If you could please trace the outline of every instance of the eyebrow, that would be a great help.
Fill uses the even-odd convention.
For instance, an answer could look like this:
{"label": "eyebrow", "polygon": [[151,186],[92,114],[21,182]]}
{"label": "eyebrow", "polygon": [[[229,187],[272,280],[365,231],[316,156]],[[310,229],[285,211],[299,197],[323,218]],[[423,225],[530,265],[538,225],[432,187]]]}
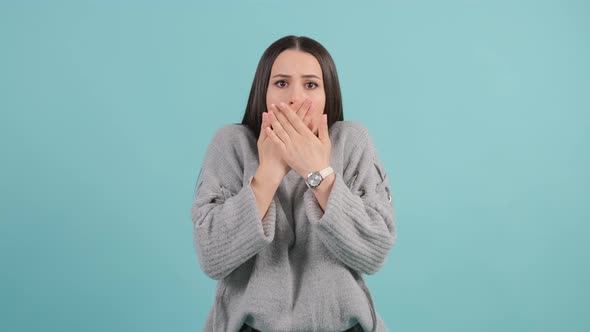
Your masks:
{"label": "eyebrow", "polygon": [[[306,78],[316,78],[321,80],[321,78],[316,75],[312,74],[308,74],[306,75],[301,75],[301,77]],[[291,78],[292,77],[291,75],[281,74],[277,74],[273,76],[272,77],[272,78],[279,77],[287,78]]]}

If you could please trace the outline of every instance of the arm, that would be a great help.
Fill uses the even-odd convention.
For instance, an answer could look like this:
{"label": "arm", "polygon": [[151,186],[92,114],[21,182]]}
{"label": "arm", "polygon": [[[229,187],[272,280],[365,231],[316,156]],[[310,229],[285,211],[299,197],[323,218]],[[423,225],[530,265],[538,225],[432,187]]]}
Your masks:
{"label": "arm", "polygon": [[[203,164],[191,212],[192,221],[194,226],[194,236],[195,246],[202,269],[210,278],[217,280],[223,279],[239,266],[255,255],[274,239],[276,210],[274,201],[270,200],[259,205],[252,184],[253,176],[246,181],[242,180],[243,176],[240,171],[238,156],[233,155],[232,150],[224,149],[229,144],[218,132],[209,146]],[[266,213],[265,218],[260,218],[262,208]]]}
{"label": "arm", "polygon": [[342,262],[354,270],[367,274],[374,274],[384,265],[386,257],[394,243],[396,238],[393,207],[391,201],[389,182],[386,174],[378,157],[375,145],[365,128],[361,135],[358,144],[351,154],[349,166],[354,168],[353,176],[348,185],[343,179],[342,174],[336,173],[323,211],[312,189],[308,189],[304,195],[307,216],[311,223],[317,230],[321,240],[330,252]]}
{"label": "arm", "polygon": [[268,174],[260,165],[257,169],[256,173],[251,182],[251,188],[255,195],[260,218],[263,219],[268,210],[273,199],[275,193],[281,181],[273,181],[260,175],[264,174]]}
{"label": "arm", "polygon": [[336,174],[332,173],[324,179],[320,185],[312,191],[319,205],[322,210],[322,212],[326,210],[327,202],[332,188],[335,180],[335,175]]}

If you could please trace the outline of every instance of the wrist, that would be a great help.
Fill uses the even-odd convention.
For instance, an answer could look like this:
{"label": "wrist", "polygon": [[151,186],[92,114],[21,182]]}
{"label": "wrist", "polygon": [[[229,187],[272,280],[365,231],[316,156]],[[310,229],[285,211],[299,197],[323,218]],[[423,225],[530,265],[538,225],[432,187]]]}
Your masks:
{"label": "wrist", "polygon": [[319,185],[315,188],[313,188],[313,191],[317,193],[327,192],[331,191],[331,189],[335,180],[335,174],[333,171],[332,173],[325,177]]}
{"label": "wrist", "polygon": [[258,166],[258,167],[255,173],[253,181],[255,180],[259,183],[263,183],[267,186],[272,187],[278,187],[282,181],[285,174],[281,174],[274,169],[263,164]]}
{"label": "wrist", "polygon": [[322,211],[325,212],[327,208],[328,202],[336,177],[335,172],[325,177],[321,184],[315,188],[311,189],[313,194],[315,197]]}
{"label": "wrist", "polygon": [[303,177],[305,179],[307,179],[308,175],[311,173],[318,171],[318,172],[330,166],[330,162],[323,162],[325,163],[320,163],[314,166],[308,166],[304,168],[297,170],[299,175]]}
{"label": "wrist", "polygon": [[303,176],[306,183],[309,188],[316,189],[320,185],[326,181],[334,172],[333,168],[330,166],[326,166],[328,167],[323,167],[307,174]]}

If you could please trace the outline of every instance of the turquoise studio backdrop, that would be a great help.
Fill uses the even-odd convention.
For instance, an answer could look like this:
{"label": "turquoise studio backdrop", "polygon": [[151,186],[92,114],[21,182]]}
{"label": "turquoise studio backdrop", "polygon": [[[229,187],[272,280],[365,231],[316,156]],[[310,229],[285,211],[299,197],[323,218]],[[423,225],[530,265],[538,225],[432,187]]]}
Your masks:
{"label": "turquoise studio backdrop", "polygon": [[287,34],[310,36],[324,44],[336,61],[342,87],[345,118],[363,123],[373,136],[392,183],[398,239],[382,270],[366,278],[378,311],[391,331],[590,331],[589,259],[590,243],[589,175],[590,10],[589,1],[370,1],[363,3],[336,1],[5,1],[0,1],[0,144],[1,148],[0,251],[0,331],[201,331],[214,298],[215,282],[201,272],[194,246],[190,214],[195,184],[208,142],[220,126],[241,121],[257,62],[268,44]]}

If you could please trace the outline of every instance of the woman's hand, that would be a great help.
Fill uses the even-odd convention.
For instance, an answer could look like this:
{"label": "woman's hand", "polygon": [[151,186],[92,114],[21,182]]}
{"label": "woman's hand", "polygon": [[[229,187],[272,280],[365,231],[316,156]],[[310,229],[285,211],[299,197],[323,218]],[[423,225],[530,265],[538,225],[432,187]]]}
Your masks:
{"label": "woman's hand", "polygon": [[[264,176],[269,178],[273,183],[278,185],[291,168],[283,158],[280,149],[280,145],[273,143],[273,141],[268,139],[268,132],[265,128],[270,128],[271,124],[269,118],[269,114],[265,111],[262,115],[262,121],[261,130],[257,144],[259,160],[259,167],[264,172]],[[306,103],[297,100],[292,104],[292,108],[297,110],[296,114],[299,118],[307,127],[311,128],[311,118],[308,113],[311,104],[310,102]]]}
{"label": "woman's hand", "polygon": [[287,163],[283,160],[278,146],[270,139],[269,140],[267,129],[270,128],[270,120],[267,112],[262,113],[262,121],[261,130],[257,144],[258,151],[259,165],[258,171],[262,171],[265,178],[269,179],[272,183],[277,185],[281,182],[285,175],[289,172],[290,168]]}
{"label": "woman's hand", "polygon": [[[265,128],[267,139],[271,140],[275,147],[289,167],[290,167],[303,177],[307,177],[310,172],[318,171],[330,165],[330,157],[331,143],[329,138],[327,120],[326,114],[322,115],[322,119],[318,129],[318,137],[316,137],[302,119],[301,114],[296,113],[292,108],[284,103],[278,105],[272,104],[268,117],[272,128],[267,127]],[[311,105],[310,101],[306,100],[303,105]]]}

